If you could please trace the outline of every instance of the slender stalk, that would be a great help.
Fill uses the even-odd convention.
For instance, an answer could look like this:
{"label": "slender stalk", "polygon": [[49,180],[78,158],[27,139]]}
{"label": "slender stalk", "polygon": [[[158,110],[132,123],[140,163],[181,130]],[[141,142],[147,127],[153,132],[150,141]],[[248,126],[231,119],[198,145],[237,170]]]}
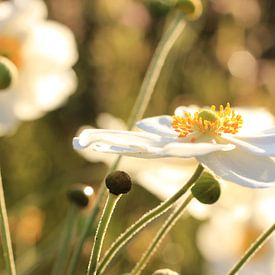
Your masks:
{"label": "slender stalk", "polygon": [[145,111],[150,100],[155,87],[157,82],[166,59],[171,49],[175,42],[179,37],[185,27],[186,23],[183,19],[184,16],[182,14],[178,14],[174,20],[165,32],[156,49],[144,79],[139,93],[135,103],[128,121],[128,129],[130,130],[134,127],[137,120],[141,119]]}
{"label": "slender stalk", "polygon": [[249,261],[252,256],[261,248],[271,235],[275,229],[275,223],[273,223],[270,227],[259,236],[253,244],[252,244],[241,258],[233,267],[228,273],[228,275],[233,275],[237,273],[246,263],[248,261]]}
{"label": "slender stalk", "polygon": [[158,232],[156,236],[151,243],[149,247],[145,252],[140,260],[133,269],[130,274],[133,275],[139,275],[145,267],[149,261],[150,259],[156,251],[162,241],[166,235],[172,228],[181,216],[183,211],[189,203],[193,198],[193,194],[190,194],[183,203],[176,208],[166,221]]}
{"label": "slender stalk", "polygon": [[71,242],[70,242],[74,231],[77,212],[78,209],[75,205],[71,204],[69,208],[65,224],[63,231],[63,236],[62,236],[58,255],[55,264],[53,268],[52,275],[58,275],[63,273],[65,269],[66,261],[68,259],[69,253],[69,246]]}
{"label": "slender stalk", "polygon": [[[81,254],[82,248],[89,233],[100,210],[100,207],[103,202],[105,197],[106,197],[107,192],[105,184],[101,184],[98,194],[98,196],[92,211],[86,222],[78,243],[74,250],[68,269],[68,275],[72,275],[76,274],[77,268],[77,264]],[[121,156],[118,156],[112,167],[110,168],[108,173],[110,173],[115,170],[117,168],[121,158]]]}
{"label": "slender stalk", "polygon": [[[154,54],[151,62],[149,66],[147,71],[138,96],[129,118],[128,125],[128,130],[132,130],[134,126],[136,121],[142,117],[148,105],[153,92],[156,85],[157,81],[166,59],[173,45],[177,39],[181,34],[186,24],[182,16],[180,16],[175,18],[171,25],[165,33],[161,39]],[[76,274],[77,265],[81,252],[83,246],[87,237],[89,231],[95,221],[97,216],[100,209],[100,206],[106,195],[106,190],[104,184],[101,184],[97,200],[93,209],[88,219],[85,227],[81,236],[78,244],[72,256],[71,262],[69,268],[68,275],[72,275]],[[110,172],[114,171],[120,162],[121,156],[119,156],[115,162],[113,166],[109,171]]]}
{"label": "slender stalk", "polygon": [[100,255],[104,239],[110,220],[115,207],[117,203],[121,196],[122,195],[116,195],[109,193],[101,218],[98,225],[95,237],[94,245],[92,250],[90,259],[88,267],[87,275],[89,275],[96,274],[96,270]]}
{"label": "slender stalk", "polygon": [[199,164],[197,168],[192,176],[186,184],[175,194],[172,197],[158,205],[157,207],[148,212],[140,218],[137,222],[127,229],[124,233],[120,235],[117,239],[111,246],[104,256],[104,257],[100,263],[97,270],[97,274],[103,274],[103,273],[108,265],[115,256],[124,245],[139,232],[148,224],[164,213],[184,194],[200,176],[204,168]]}
{"label": "slender stalk", "polygon": [[2,244],[4,257],[6,268],[7,275],[16,275],[16,271],[15,266],[11,240],[8,222],[7,212],[6,207],[4,195],[3,185],[2,181],[1,172],[0,173],[0,226],[1,230]]}

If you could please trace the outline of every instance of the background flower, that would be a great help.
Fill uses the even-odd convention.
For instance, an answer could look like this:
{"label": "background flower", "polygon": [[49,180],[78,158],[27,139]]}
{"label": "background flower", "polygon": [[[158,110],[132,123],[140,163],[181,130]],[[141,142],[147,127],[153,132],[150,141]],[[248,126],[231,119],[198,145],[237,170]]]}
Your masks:
{"label": "background flower", "polygon": [[75,63],[77,59],[77,54],[75,41],[72,32],[65,26],[57,22],[50,20],[46,20],[47,14],[47,10],[45,4],[40,0],[16,0],[14,1],[6,1],[0,3],[0,55],[7,57],[16,65],[18,72],[18,79],[16,85],[0,92],[0,135],[4,135],[13,129],[17,124],[19,120],[32,120],[40,117],[47,112],[56,108],[62,104],[76,89],[76,77],[74,72],[71,68]]}

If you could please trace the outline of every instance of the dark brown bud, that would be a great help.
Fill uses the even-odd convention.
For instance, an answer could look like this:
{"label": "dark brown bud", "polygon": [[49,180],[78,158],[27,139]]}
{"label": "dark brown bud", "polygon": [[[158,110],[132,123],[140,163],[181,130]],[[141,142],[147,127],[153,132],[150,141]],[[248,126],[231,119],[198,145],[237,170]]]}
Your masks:
{"label": "dark brown bud", "polygon": [[128,193],[131,189],[132,183],[130,176],[126,173],[122,171],[114,171],[107,176],[105,180],[106,186],[109,190],[110,193],[117,195],[124,194]]}
{"label": "dark brown bud", "polygon": [[94,191],[92,187],[90,186],[79,184],[75,184],[67,193],[68,199],[73,203],[79,207],[81,208],[85,208],[89,203],[90,197],[93,195]]}

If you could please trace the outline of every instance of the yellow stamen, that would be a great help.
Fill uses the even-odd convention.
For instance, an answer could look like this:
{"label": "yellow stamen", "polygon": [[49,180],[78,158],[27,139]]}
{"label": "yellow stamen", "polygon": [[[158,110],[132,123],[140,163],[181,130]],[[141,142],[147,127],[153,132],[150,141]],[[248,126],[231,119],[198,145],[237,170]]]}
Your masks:
{"label": "yellow stamen", "polygon": [[191,115],[189,112],[185,112],[183,117],[179,116],[173,116],[172,127],[179,133],[179,137],[185,137],[191,133],[196,132],[204,133],[214,135],[219,135],[222,133],[236,134],[242,126],[243,121],[241,115],[236,114],[231,108],[229,103],[227,103],[226,107],[220,106],[219,111],[216,111],[216,106],[211,106],[210,110],[204,109]]}
{"label": "yellow stamen", "polygon": [[0,38],[0,56],[4,56],[5,57],[12,61],[16,66],[18,68],[21,66],[22,62],[21,49],[21,45],[20,41],[16,38],[7,36],[3,36],[1,37]]}

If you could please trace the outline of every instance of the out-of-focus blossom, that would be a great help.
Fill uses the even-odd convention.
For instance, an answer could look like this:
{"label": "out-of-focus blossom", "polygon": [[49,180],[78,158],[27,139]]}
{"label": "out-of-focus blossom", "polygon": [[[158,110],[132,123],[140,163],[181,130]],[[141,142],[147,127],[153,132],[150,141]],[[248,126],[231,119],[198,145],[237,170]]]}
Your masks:
{"label": "out-of-focus blossom", "polygon": [[[229,186],[224,186],[220,201],[215,205],[211,209],[208,213],[210,220],[202,225],[198,233],[198,246],[202,253],[209,263],[209,272],[214,275],[222,274],[226,274],[236,261],[242,256],[245,251],[265,229],[274,223],[275,218],[274,214],[275,204],[275,194],[274,190],[259,190],[257,191],[237,188],[233,185]],[[275,270],[274,260],[275,254],[275,241],[271,239],[246,265],[239,274],[246,275],[269,275],[274,274]]]}
{"label": "out-of-focus blossom", "polygon": [[174,116],[162,116],[143,119],[136,124],[144,132],[136,132],[112,130],[92,129],[86,129],[82,131],[78,137],[74,138],[74,147],[77,149],[90,148],[95,151],[119,154],[129,156],[145,158],[153,158],[174,157],[187,158],[194,157],[205,166],[223,179],[230,181],[249,187],[258,188],[263,187],[274,186],[275,176],[274,170],[275,164],[270,157],[275,155],[274,146],[275,139],[274,128],[264,131],[258,131],[255,129],[253,134],[245,135],[237,134],[243,123],[241,115],[235,113],[228,104],[225,108],[221,106],[218,112],[213,105],[210,109],[201,109],[195,112],[194,108],[182,107],[177,109]]}
{"label": "out-of-focus blossom", "polygon": [[73,34],[67,27],[54,21],[46,20],[47,12],[44,2],[40,0],[17,0],[13,1],[0,2],[0,56],[6,57],[14,63],[18,71],[18,79],[16,85],[0,92],[0,107],[1,111],[0,122],[0,135],[4,135],[14,129],[20,120],[30,120],[38,118],[61,105],[75,90],[77,81],[75,74],[71,67],[77,61],[77,55],[76,46]]}

